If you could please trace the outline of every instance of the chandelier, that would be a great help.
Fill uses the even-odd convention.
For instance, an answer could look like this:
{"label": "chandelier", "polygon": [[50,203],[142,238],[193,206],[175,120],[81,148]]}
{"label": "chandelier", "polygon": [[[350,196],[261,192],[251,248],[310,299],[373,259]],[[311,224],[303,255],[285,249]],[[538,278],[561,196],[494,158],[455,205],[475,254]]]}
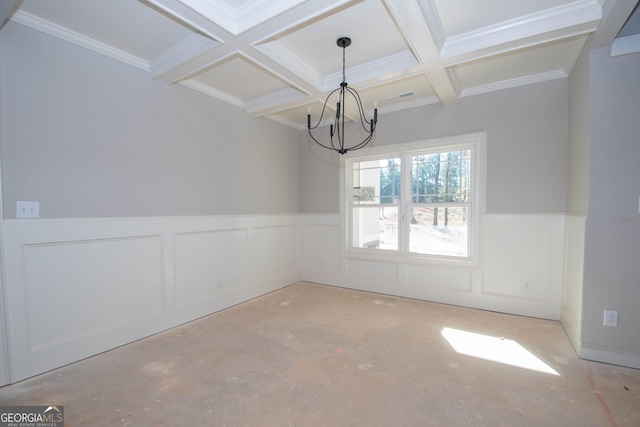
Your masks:
{"label": "chandelier", "polygon": [[[315,126],[311,127],[311,115],[309,111],[307,119],[307,126],[310,137],[319,145],[327,149],[335,151],[342,155],[348,152],[360,149],[366,146],[372,138],[376,127],[377,119],[377,108],[374,108],[373,115],[370,121],[366,118],[360,97],[357,91],[349,87],[345,80],[345,50],[351,43],[351,39],[347,37],[342,37],[337,40],[337,46],[342,48],[343,52],[342,81],[339,88],[335,89],[327,96],[319,119]],[[351,146],[345,146],[345,133],[344,128],[345,124],[346,98],[348,94],[356,104],[361,125],[367,135],[363,141]],[[313,136],[312,130],[317,128],[322,121],[329,99],[336,93],[338,93],[338,100],[336,106],[335,124],[332,118],[330,128],[330,144],[321,142]]]}

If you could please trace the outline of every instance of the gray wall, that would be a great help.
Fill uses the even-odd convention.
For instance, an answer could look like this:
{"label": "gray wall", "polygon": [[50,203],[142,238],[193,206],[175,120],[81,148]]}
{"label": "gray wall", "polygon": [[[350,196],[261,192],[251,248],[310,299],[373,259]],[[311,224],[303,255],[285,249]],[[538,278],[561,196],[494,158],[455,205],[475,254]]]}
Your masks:
{"label": "gray wall", "polygon": [[[585,273],[583,303],[582,345],[588,347],[630,354],[640,355],[640,340],[637,335],[640,328],[640,312],[637,307],[640,297],[640,215],[639,211],[640,181],[640,91],[640,53],[611,58],[607,47],[591,51],[591,139],[589,171],[589,196],[586,228]],[[609,328],[602,325],[604,309],[614,309],[620,311],[618,328]]]}
{"label": "gray wall", "polygon": [[586,214],[588,207],[589,179],[589,149],[591,136],[590,105],[591,96],[590,85],[590,77],[589,50],[585,49],[574,66],[569,81],[569,149],[568,182],[567,212],[577,214]]}
{"label": "gray wall", "polygon": [[2,166],[4,218],[15,218],[15,201],[20,200],[40,201],[41,217],[92,217],[298,213],[300,208],[299,132],[268,120],[250,118],[241,110],[179,85],[168,86],[153,80],[146,72],[9,21],[0,33],[0,67]]}
{"label": "gray wall", "polygon": [[[480,95],[462,98],[457,104],[445,106],[434,105],[388,114],[380,114],[375,144],[382,145],[478,131],[488,131],[487,156],[487,211],[491,213],[562,213],[566,212],[567,188],[568,139],[568,79],[563,79]],[[337,154],[330,155],[311,145],[305,132],[301,138],[306,147],[302,151],[303,181],[302,211],[306,213],[338,213],[338,167]]]}

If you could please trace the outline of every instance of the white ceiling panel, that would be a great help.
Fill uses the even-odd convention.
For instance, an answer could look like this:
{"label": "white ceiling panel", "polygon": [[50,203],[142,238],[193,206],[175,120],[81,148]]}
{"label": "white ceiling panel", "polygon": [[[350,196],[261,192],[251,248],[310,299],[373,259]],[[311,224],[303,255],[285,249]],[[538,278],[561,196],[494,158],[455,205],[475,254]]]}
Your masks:
{"label": "white ceiling panel", "polygon": [[260,67],[243,57],[238,55],[217,65],[209,70],[203,72],[193,79],[198,82],[212,88],[244,101],[278,91],[286,88],[288,86],[283,81],[271,75]]}
{"label": "white ceiling panel", "polygon": [[[378,106],[380,121],[385,113],[432,103],[454,104],[460,97],[557,78],[565,78],[570,72],[589,34],[595,32],[608,0],[24,0],[8,19],[148,71],[150,78],[166,84],[181,84],[244,109],[249,115],[268,118],[299,129],[305,129],[309,106],[318,116],[328,93],[337,87],[342,78],[342,49],[336,46],[336,39],[345,36],[352,38],[352,45],[346,48],[346,81],[359,91],[366,112]],[[637,37],[624,32],[626,40]]]}
{"label": "white ceiling panel", "polygon": [[459,82],[466,88],[472,88],[499,83],[506,87],[510,87],[509,84],[519,85],[517,80],[529,79],[530,83],[562,76],[566,77],[587,37],[577,37],[572,39],[552,42],[542,45],[494,56],[463,64],[455,67]]}
{"label": "white ceiling panel", "polygon": [[274,38],[281,46],[296,55],[296,60],[301,61],[323,75],[340,72],[342,68],[342,49],[336,45],[337,39],[344,36],[351,38],[353,44],[346,48],[346,64],[348,68],[368,63],[380,58],[407,50],[407,46],[402,37],[395,28],[394,23],[381,2],[377,0],[358,3],[350,7],[346,7],[321,19],[307,23]]}

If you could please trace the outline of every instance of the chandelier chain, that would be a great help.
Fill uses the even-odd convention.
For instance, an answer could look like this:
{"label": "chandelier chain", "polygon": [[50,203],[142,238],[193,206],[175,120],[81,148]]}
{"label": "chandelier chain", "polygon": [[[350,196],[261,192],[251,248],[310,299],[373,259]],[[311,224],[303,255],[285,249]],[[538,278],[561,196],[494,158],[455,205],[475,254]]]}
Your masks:
{"label": "chandelier chain", "polygon": [[346,80],[346,46],[343,46],[343,65],[342,82],[344,83]]}

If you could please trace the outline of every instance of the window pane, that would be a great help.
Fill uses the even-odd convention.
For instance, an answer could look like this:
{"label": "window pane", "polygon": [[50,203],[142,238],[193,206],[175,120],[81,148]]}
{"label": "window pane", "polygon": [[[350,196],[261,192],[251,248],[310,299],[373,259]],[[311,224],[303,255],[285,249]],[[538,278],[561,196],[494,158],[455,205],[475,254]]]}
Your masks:
{"label": "window pane", "polygon": [[352,168],[352,201],[354,205],[371,204],[390,204],[399,202],[401,184],[400,177],[400,158],[389,158],[380,160],[354,162]]}
{"label": "window pane", "polygon": [[464,257],[468,256],[468,207],[413,207],[411,211],[410,224],[409,251],[422,254],[449,256],[459,256]]}
{"label": "window pane", "polygon": [[373,249],[398,250],[398,210],[397,206],[380,207],[359,207],[353,207],[352,237],[353,241],[353,247]]}
{"label": "window pane", "polygon": [[411,156],[411,173],[412,203],[465,202],[470,202],[470,166],[471,150],[461,150]]}

